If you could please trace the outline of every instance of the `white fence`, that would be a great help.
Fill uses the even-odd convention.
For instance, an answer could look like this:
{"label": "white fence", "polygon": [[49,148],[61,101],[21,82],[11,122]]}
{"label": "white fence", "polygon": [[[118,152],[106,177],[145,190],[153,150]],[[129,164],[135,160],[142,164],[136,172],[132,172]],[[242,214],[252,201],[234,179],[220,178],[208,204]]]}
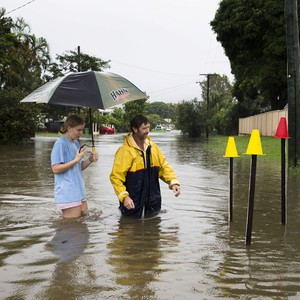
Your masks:
{"label": "white fence", "polygon": [[275,134],[281,117],[285,117],[288,122],[288,110],[287,108],[283,110],[280,110],[272,111],[249,117],[239,119],[239,133],[240,135],[247,134],[251,134],[253,129],[257,129],[260,131],[260,135],[263,136],[274,136]]}

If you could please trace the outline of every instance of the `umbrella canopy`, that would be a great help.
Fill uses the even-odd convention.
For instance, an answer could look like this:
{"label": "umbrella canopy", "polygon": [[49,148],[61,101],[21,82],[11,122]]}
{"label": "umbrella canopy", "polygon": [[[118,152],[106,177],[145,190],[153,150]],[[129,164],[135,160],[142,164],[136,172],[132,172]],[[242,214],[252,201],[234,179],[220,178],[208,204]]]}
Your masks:
{"label": "umbrella canopy", "polygon": [[91,108],[106,109],[131,101],[139,100],[148,98],[146,94],[139,89],[132,83],[125,78],[117,74],[107,72],[93,71],[70,73],[47,83],[41,86],[19,102],[25,103],[29,102],[55,104],[65,106],[86,107],[90,108],[91,133],[92,139],[92,151],[95,152],[92,124],[92,119]]}
{"label": "umbrella canopy", "polygon": [[93,71],[83,72],[71,73],[47,83],[43,85],[24,98],[21,102],[30,102],[54,104],[69,106],[83,107],[105,109],[134,100],[147,99],[147,95],[140,90],[132,83],[125,78],[117,74],[107,72]]}

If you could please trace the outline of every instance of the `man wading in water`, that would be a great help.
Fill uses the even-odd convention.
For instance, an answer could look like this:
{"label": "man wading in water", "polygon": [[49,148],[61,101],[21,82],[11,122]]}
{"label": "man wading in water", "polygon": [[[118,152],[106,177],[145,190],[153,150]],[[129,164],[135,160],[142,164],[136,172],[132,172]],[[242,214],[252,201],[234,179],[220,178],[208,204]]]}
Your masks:
{"label": "man wading in water", "polygon": [[169,185],[169,188],[172,189],[176,197],[180,195],[180,187],[178,179],[176,175],[159,148],[150,138],[148,134],[150,130],[150,122],[144,115],[137,115],[131,120],[130,127],[132,132],[126,135],[124,143],[116,152],[113,168],[110,177],[110,179],[120,203],[120,210],[123,216],[129,216],[142,217],[145,215],[157,214],[161,208],[161,195],[159,182],[159,178]]}

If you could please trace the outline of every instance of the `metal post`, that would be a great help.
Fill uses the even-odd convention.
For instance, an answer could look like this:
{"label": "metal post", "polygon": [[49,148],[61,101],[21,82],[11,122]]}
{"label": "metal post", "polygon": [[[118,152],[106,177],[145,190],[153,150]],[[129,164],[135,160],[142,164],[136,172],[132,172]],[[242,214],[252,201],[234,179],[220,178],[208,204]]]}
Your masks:
{"label": "metal post", "polygon": [[234,158],[230,157],[229,176],[229,221],[232,222],[233,218],[233,159]]}
{"label": "metal post", "polygon": [[77,53],[78,55],[77,60],[78,58],[77,65],[77,69],[79,73],[81,71],[80,60],[80,46],[77,47]]}
{"label": "metal post", "polygon": [[[80,72],[81,71],[80,66],[80,46],[78,46],[77,49],[78,58],[77,65],[77,71]],[[81,110],[80,107],[77,107],[78,114],[80,114]]]}
{"label": "metal post", "polygon": [[254,205],[255,183],[256,177],[256,175],[257,155],[252,155],[251,167],[250,182],[249,189],[248,208],[247,216],[246,233],[246,245],[251,245],[252,228]]}
{"label": "metal post", "polygon": [[297,166],[300,161],[300,123],[300,65],[299,42],[298,13],[297,0],[285,0],[285,14],[286,32],[287,54],[287,85],[288,107],[288,128],[291,138],[288,142],[288,161],[290,166]]}
{"label": "metal post", "polygon": [[[207,77],[207,120],[209,119],[210,102],[210,77],[213,76],[217,76],[217,74],[200,74],[198,75],[202,75]],[[206,121],[206,129],[205,127],[206,135],[207,140],[209,136],[209,127],[207,123],[208,121]]]}
{"label": "metal post", "polygon": [[286,223],[286,180],[286,168],[285,147],[286,149],[285,143],[285,139],[282,138],[281,141],[281,222],[284,226]]}
{"label": "metal post", "polygon": [[[209,116],[209,98],[210,82],[210,74],[207,74],[207,116]],[[208,139],[209,135],[209,131],[208,124],[206,124],[206,139]]]}

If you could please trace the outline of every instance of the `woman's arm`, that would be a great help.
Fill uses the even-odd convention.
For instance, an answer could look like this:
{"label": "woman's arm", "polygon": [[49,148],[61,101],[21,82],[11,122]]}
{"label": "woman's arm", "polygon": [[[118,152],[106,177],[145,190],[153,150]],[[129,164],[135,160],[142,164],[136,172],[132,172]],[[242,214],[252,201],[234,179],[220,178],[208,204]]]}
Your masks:
{"label": "woman's arm", "polygon": [[81,159],[85,156],[86,153],[86,149],[80,152],[78,150],[75,157],[73,160],[66,163],[61,163],[53,165],[52,166],[52,170],[54,174],[59,174],[63,173],[67,171],[72,167],[78,163],[79,163]]}
{"label": "woman's arm", "polygon": [[85,170],[92,162],[96,162],[99,158],[99,157],[98,153],[90,153],[89,158],[83,161],[82,164],[82,170]]}

